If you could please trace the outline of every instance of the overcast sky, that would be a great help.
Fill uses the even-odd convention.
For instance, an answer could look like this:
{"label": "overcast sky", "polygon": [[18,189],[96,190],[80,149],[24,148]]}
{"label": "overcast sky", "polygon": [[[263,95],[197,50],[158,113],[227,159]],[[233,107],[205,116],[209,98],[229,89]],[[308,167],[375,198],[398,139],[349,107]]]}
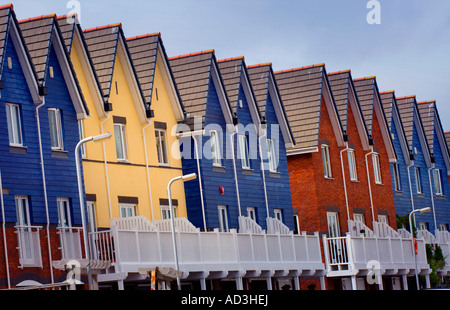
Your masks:
{"label": "overcast sky", "polygon": [[[445,131],[450,129],[450,0],[379,0],[381,7],[381,24],[369,24],[366,18],[371,9],[366,8],[368,0],[173,0],[78,0],[81,6],[81,25],[84,29],[120,22],[127,37],[156,32],[160,32],[169,57],[214,48],[218,59],[245,55],[247,65],[271,61],[275,71],[315,64],[324,63],[328,72],[350,69],[354,78],[376,76],[380,90],[395,90],[397,96],[416,95],[418,101],[436,100]],[[16,16],[21,19],[52,13],[60,15],[72,12],[67,6],[68,0],[14,0]]]}

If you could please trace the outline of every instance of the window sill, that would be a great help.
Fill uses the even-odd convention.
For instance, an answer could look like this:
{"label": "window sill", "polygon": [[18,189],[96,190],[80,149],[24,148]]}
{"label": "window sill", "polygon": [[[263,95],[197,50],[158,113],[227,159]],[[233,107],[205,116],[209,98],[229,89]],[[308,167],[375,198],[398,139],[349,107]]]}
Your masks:
{"label": "window sill", "polygon": [[280,178],[281,176],[280,172],[278,172],[270,171],[269,177],[270,176],[272,178]]}
{"label": "window sill", "polygon": [[128,161],[130,160],[122,159],[117,159],[117,162],[123,164],[132,164]]}
{"label": "window sill", "polygon": [[28,148],[24,146],[12,145],[10,145],[10,153],[17,154],[27,154],[27,152]]}
{"label": "window sill", "polygon": [[445,195],[441,194],[436,194],[436,198],[446,199],[444,198],[446,198]]}
{"label": "window sill", "polygon": [[242,168],[242,174],[245,175],[254,175],[254,170],[249,168]]}
{"label": "window sill", "polygon": [[68,159],[68,152],[63,150],[52,149],[52,155],[50,155],[54,158]]}
{"label": "window sill", "polygon": [[329,180],[334,180],[334,178],[332,177],[326,177],[325,175],[324,179]]}

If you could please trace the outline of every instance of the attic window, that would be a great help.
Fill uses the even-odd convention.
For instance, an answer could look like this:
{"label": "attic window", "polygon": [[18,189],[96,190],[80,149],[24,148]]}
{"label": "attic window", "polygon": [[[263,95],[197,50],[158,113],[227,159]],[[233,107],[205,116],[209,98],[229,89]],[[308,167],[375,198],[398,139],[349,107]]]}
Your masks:
{"label": "attic window", "polygon": [[9,70],[10,69],[12,69],[12,61],[11,57],[8,57],[7,60]]}
{"label": "attic window", "polygon": [[50,66],[49,68],[49,72],[50,78],[54,78],[54,71],[53,66]]}
{"label": "attic window", "polygon": [[155,90],[156,100],[159,101],[158,94],[158,90],[156,87]]}

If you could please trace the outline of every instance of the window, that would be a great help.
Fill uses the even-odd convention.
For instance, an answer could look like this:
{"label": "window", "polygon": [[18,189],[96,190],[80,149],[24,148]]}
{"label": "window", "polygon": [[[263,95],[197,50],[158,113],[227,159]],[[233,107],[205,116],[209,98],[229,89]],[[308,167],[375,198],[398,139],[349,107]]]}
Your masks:
{"label": "window", "polygon": [[71,223],[69,199],[67,198],[57,198],[58,221],[59,228],[60,227],[71,227]]}
{"label": "window", "polygon": [[27,196],[15,196],[16,214],[17,220],[16,225],[24,227],[31,226],[30,215],[29,211],[28,198]]}
{"label": "window", "polygon": [[61,110],[57,109],[48,109],[49,127],[50,131],[51,145],[52,150],[64,150],[63,132],[62,123],[62,114]]}
{"label": "window", "polygon": [[6,112],[8,131],[9,138],[9,142],[11,146],[23,146],[22,131],[20,113],[20,109],[19,105],[15,104],[11,104],[7,103],[6,106]]}
{"label": "window", "polygon": [[220,232],[228,232],[229,230],[228,220],[227,207],[225,206],[220,205],[218,206],[219,220],[220,228]]}
{"label": "window", "polygon": [[274,144],[272,139],[268,139],[266,140],[268,156],[269,166],[269,171],[272,172],[277,172],[277,167],[275,153]]}
{"label": "window", "polygon": [[441,224],[443,223],[439,224],[439,231],[448,231],[448,224]]}
{"label": "window", "polygon": [[395,191],[401,191],[400,173],[399,168],[399,164],[393,164],[393,168],[394,180]]}
{"label": "window", "polygon": [[348,158],[350,177],[351,181],[357,181],[357,175],[355,157],[354,150],[350,149],[348,151]]}
{"label": "window", "polygon": [[155,129],[156,146],[157,150],[158,158],[158,163],[163,165],[167,165],[169,164],[167,150],[166,134],[164,130],[159,129]]}
{"label": "window", "polygon": [[282,211],[281,209],[274,209],[274,215],[277,220],[281,221],[283,220]]}
{"label": "window", "polygon": [[93,201],[88,201],[86,202],[88,217],[88,223],[89,231],[92,232],[96,232],[97,230],[96,218],[95,207],[95,202]]}
{"label": "window", "polygon": [[428,223],[424,222],[419,222],[418,229],[421,230],[428,230]]}
{"label": "window", "polygon": [[336,212],[327,212],[328,232],[330,238],[339,237],[340,237],[340,230],[339,226],[338,213]]}
{"label": "window", "polygon": [[217,131],[210,131],[210,136],[211,154],[214,167],[215,166],[221,166],[222,164],[220,153],[220,150],[219,139]]}
{"label": "window", "polygon": [[253,207],[247,207],[247,216],[253,220],[256,221],[256,209]]}
{"label": "window", "polygon": [[363,223],[365,223],[364,216],[364,214],[360,214],[356,213],[353,215],[354,221],[355,221]]}
{"label": "window", "polygon": [[440,170],[438,169],[434,169],[433,172],[433,177],[435,193],[437,195],[443,195],[441,181],[441,177]]}
{"label": "window", "polygon": [[120,216],[122,218],[133,217],[137,216],[136,204],[127,204],[121,203],[119,204]]}
{"label": "window", "polygon": [[123,161],[128,161],[127,146],[126,133],[126,129],[124,124],[114,124],[114,130],[116,146],[116,151],[117,159]]}
{"label": "window", "polygon": [[248,148],[248,140],[246,135],[239,135],[238,137],[240,154],[241,164],[243,169],[250,169],[250,162]]}
{"label": "window", "polygon": [[420,168],[418,167],[414,167],[415,176],[416,188],[417,193],[420,194],[422,193],[421,179],[420,172]]}
{"label": "window", "polygon": [[[162,205],[160,206],[161,212],[161,217],[163,220],[170,219],[171,219],[171,217],[170,206],[166,205]],[[173,206],[175,218],[177,218],[177,211],[176,206]]]}
{"label": "window", "polygon": [[378,154],[374,154],[372,155],[374,172],[375,183],[377,184],[381,184],[381,172],[380,167],[379,156]]}
{"label": "window", "polygon": [[[78,124],[79,138],[80,142],[83,138],[84,140],[84,135],[83,120],[78,120]],[[82,158],[86,158],[86,153],[85,144],[82,144],[80,150],[81,148],[81,154]]]}
{"label": "window", "polygon": [[386,215],[378,215],[378,222],[388,224],[388,216]]}
{"label": "window", "polygon": [[329,146],[327,145],[322,145],[321,150],[322,148],[322,154],[324,173],[324,177],[327,178],[332,178],[331,167],[329,151]]}

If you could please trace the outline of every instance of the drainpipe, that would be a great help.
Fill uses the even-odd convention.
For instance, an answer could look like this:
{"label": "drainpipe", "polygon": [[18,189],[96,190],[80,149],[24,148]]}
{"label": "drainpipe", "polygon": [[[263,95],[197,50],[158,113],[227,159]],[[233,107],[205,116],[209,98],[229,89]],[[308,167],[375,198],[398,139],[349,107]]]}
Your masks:
{"label": "drainpipe", "polygon": [[51,279],[52,285],[54,282],[52,263],[51,246],[49,226],[50,226],[49,214],[48,199],[47,194],[46,179],[45,174],[44,159],[42,147],[42,141],[40,124],[39,113],[40,108],[45,105],[45,96],[43,96],[42,103],[38,105],[35,109],[36,113],[36,118],[38,130],[38,135],[39,147],[41,163],[41,170],[43,186],[44,195],[44,199],[46,214],[47,225],[46,226],[47,240],[49,255],[49,260]]}
{"label": "drainpipe", "polygon": [[431,170],[435,168],[435,164],[433,163],[431,167],[428,169],[428,173],[430,186],[430,193],[432,205],[433,214],[435,227],[435,234],[438,229],[436,219],[435,209],[434,200],[433,188],[432,184],[431,173],[430,175]]}
{"label": "drainpipe", "polygon": [[5,260],[7,277],[8,289],[12,288],[11,287],[9,269],[9,264],[7,247],[6,232],[6,224],[4,208],[3,190],[2,179],[1,170],[0,172],[0,196],[1,204],[2,220],[3,238],[5,253]]}
{"label": "drainpipe", "polygon": [[[410,190],[411,201],[412,211],[416,210],[415,209],[414,200],[413,196],[412,185],[410,171],[410,166],[411,168],[414,164],[413,160],[410,165],[407,166],[408,178]],[[412,236],[413,235],[413,231],[411,231]],[[415,217],[414,215],[414,219],[415,221]]]}
{"label": "drainpipe", "polygon": [[202,213],[203,219],[204,229],[205,233],[207,229],[206,223],[205,208],[204,204],[203,191],[202,181],[200,165],[199,159],[198,148],[198,142],[196,137],[194,133],[193,132],[191,136],[194,142],[195,152],[195,153],[197,164],[198,176],[200,193],[201,199]]}
{"label": "drainpipe", "polygon": [[343,153],[349,150],[348,143],[349,142],[345,142],[345,148],[340,151],[340,157],[342,173],[343,183],[345,199],[345,202],[347,214],[347,220],[350,220],[349,210],[348,199],[347,190],[346,185],[345,172],[343,161]]}
{"label": "drainpipe", "polygon": [[154,218],[154,214],[152,198],[151,187],[149,171],[148,155],[147,151],[147,147],[145,130],[152,125],[151,121],[143,128],[142,132],[143,136],[144,150],[146,165],[147,180],[148,186],[149,197],[150,201],[151,215],[152,221]]}
{"label": "drainpipe", "polygon": [[371,146],[371,150],[369,153],[365,154],[366,169],[368,184],[369,195],[371,208],[372,219],[373,223],[375,220],[373,202],[373,200],[371,187],[371,183],[368,164],[368,157],[369,155],[373,155],[375,153],[373,150],[373,146]]}
{"label": "drainpipe", "polygon": [[234,144],[234,137],[238,132],[238,130],[235,125],[234,131],[233,131],[230,136],[231,140],[231,145],[233,160],[234,174],[236,190],[238,207],[239,212],[239,216],[241,216],[242,215],[241,210],[240,196],[238,182],[236,167],[235,157]]}
{"label": "drainpipe", "polygon": [[263,159],[262,146],[261,142],[263,138],[267,137],[267,128],[264,128],[262,125],[260,128],[263,133],[262,134],[259,138],[259,146],[261,165],[261,173],[262,171],[264,189],[265,201],[266,206],[267,218],[269,218],[269,207],[267,193],[266,183],[265,176],[265,172]]}
{"label": "drainpipe", "polygon": [[[109,180],[108,169],[106,153],[105,141],[102,142],[102,143],[104,162],[105,170],[105,174],[107,191],[108,199],[109,210],[110,220],[112,217],[112,209],[111,202],[110,189]],[[106,122],[110,119],[110,115],[108,112],[107,118],[100,123],[101,130],[101,134],[104,134],[104,130],[103,126],[105,122]]]}

